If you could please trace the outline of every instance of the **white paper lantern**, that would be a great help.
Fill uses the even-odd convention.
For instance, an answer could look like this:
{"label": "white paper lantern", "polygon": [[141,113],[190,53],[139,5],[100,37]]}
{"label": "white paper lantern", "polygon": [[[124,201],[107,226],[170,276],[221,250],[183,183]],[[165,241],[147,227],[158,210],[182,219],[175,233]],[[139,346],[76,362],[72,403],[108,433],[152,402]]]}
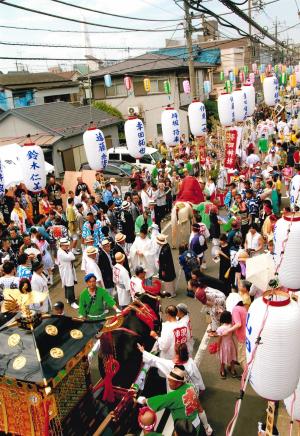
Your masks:
{"label": "white paper lantern", "polygon": [[264,100],[266,105],[271,106],[275,106],[279,101],[279,84],[278,80],[276,76],[271,76],[269,77],[265,77],[263,83]]}
{"label": "white paper lantern", "polygon": [[293,420],[300,421],[300,383],[298,383],[298,385],[294,393],[290,396],[284,400],[284,403],[288,414]]}
{"label": "white paper lantern", "polygon": [[266,313],[267,305],[267,292],[263,296],[256,299],[250,306],[247,317],[246,332],[246,346],[247,362],[250,362],[258,335],[261,339],[256,352],[251,371],[250,382],[257,394],[266,399],[274,401],[286,398],[293,393],[296,388],[299,379],[300,369],[300,348],[298,344],[300,332],[300,308],[298,304],[290,299],[289,294],[282,291],[277,291],[270,302],[268,309],[268,314],[261,335],[260,331]]}
{"label": "white paper lantern", "polygon": [[178,112],[173,108],[169,107],[162,111],[161,119],[163,139],[167,146],[175,146],[179,145],[180,141],[180,121]]}
{"label": "white paper lantern", "polygon": [[300,203],[300,174],[296,174],[291,180],[289,196],[290,196],[290,205],[293,210],[296,204],[298,206]]}
{"label": "white paper lantern", "polygon": [[228,126],[232,125],[235,121],[235,111],[234,102],[232,94],[226,93],[222,93],[218,98],[218,113],[221,125],[224,126]]}
{"label": "white paper lantern", "polygon": [[242,91],[246,94],[247,106],[247,117],[251,117],[254,112],[255,108],[255,89],[252,84],[246,84],[242,86]]}
{"label": "white paper lantern", "polygon": [[[274,230],[274,249],[275,257],[274,257],[276,266],[279,266],[278,277],[280,285],[295,290],[300,289],[300,275],[299,258],[300,236],[300,213],[293,214],[288,214],[277,221]],[[287,242],[284,241],[288,238]]]}
{"label": "white paper lantern", "polygon": [[85,151],[89,165],[91,169],[96,171],[103,170],[107,166],[108,160],[106,143],[105,138],[103,132],[99,129],[95,127],[92,127],[85,131],[83,135],[83,140]]}
{"label": "white paper lantern", "polygon": [[20,159],[23,175],[23,180],[26,187],[29,191],[34,192],[39,192],[45,188],[46,182],[46,176],[44,154],[42,148],[32,143],[31,144],[27,143],[22,147]]}
{"label": "white paper lantern", "polygon": [[232,95],[234,103],[234,107],[235,119],[236,122],[240,122],[244,121],[247,117],[247,109],[248,111],[247,104],[247,98],[246,93],[245,93],[240,89],[233,91]]}
{"label": "white paper lantern", "polygon": [[130,117],[125,123],[124,129],[126,141],[129,154],[136,159],[140,159],[144,155],[146,151],[145,132],[143,122],[139,118],[135,117]]}
{"label": "white paper lantern", "polygon": [[194,101],[189,105],[188,109],[188,113],[190,129],[193,135],[197,137],[201,136],[205,136],[207,124],[206,123],[206,112],[205,105],[201,102],[197,101]]}

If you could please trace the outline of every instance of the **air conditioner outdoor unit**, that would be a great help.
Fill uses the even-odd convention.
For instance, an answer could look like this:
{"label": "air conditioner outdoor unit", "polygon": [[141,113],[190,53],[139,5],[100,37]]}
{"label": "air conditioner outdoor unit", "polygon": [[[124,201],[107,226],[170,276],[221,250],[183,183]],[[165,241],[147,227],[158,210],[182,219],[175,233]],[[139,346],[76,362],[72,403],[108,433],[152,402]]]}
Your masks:
{"label": "air conditioner outdoor unit", "polygon": [[138,115],[140,114],[140,110],[139,106],[130,106],[132,107],[128,107],[128,115],[136,115],[134,114]]}

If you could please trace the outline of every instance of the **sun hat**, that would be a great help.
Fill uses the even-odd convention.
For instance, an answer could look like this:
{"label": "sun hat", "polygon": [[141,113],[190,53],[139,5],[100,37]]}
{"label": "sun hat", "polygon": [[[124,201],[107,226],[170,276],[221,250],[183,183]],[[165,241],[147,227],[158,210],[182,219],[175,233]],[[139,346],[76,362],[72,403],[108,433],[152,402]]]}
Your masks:
{"label": "sun hat", "polygon": [[116,183],[117,182],[115,178],[113,177],[111,178],[110,178],[109,182],[112,183]]}
{"label": "sun hat", "polygon": [[85,243],[89,242],[93,242],[94,240],[93,236],[89,235],[91,236],[88,236],[84,239]]}
{"label": "sun hat", "polygon": [[115,241],[116,243],[121,242],[125,240],[126,240],[126,235],[124,235],[124,234],[120,232],[121,233],[117,233],[115,237]]}
{"label": "sun hat", "polygon": [[98,252],[98,251],[97,247],[91,246],[89,246],[85,251],[85,252],[88,256],[90,255],[97,254]]}
{"label": "sun hat", "polygon": [[110,241],[108,239],[104,239],[101,243],[102,247],[103,246],[110,244]]}
{"label": "sun hat", "polygon": [[185,382],[186,378],[185,377],[185,371],[175,366],[170,372],[167,378],[172,380],[181,382]]}
{"label": "sun hat", "polygon": [[115,259],[116,263],[120,263],[125,259],[125,255],[123,253],[119,252],[118,251],[115,255]]}
{"label": "sun hat", "polygon": [[156,237],[156,242],[160,245],[164,245],[168,243],[167,240],[167,236],[163,234],[158,234]]}
{"label": "sun hat", "polygon": [[130,205],[128,201],[123,201],[122,204],[122,209],[128,209]]}
{"label": "sun hat", "polygon": [[61,246],[62,245],[70,245],[70,242],[68,238],[61,238],[59,242]]}

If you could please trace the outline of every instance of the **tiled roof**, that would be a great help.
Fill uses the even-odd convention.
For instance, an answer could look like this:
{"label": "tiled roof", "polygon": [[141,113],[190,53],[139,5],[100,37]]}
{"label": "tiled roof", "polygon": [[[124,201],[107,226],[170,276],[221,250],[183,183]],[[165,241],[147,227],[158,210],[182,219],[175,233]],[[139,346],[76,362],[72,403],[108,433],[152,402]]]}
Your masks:
{"label": "tiled roof", "polygon": [[77,107],[73,106],[71,103],[63,102],[56,102],[40,105],[36,105],[14,109],[6,112],[0,116],[0,121],[10,115],[18,117],[33,123],[39,127],[39,130],[43,129],[45,131],[60,135],[64,137],[68,137],[73,136],[85,131],[91,120],[91,117],[98,127],[102,127],[118,123],[120,119],[96,108],[91,107],[91,116],[89,106]]}
{"label": "tiled roof", "polygon": [[[156,52],[154,53],[147,53],[140,56],[123,61],[101,69],[89,75],[91,78],[96,77],[102,77],[106,74],[110,74],[115,76],[133,73],[146,73],[165,70],[188,69],[187,56],[184,58],[173,54],[169,55],[161,54]],[[194,64],[195,68],[206,68],[211,67],[211,63],[203,63],[196,61]],[[184,49],[186,53],[186,48],[184,48]]]}
{"label": "tiled roof", "polygon": [[12,89],[21,89],[25,87],[30,88],[45,88],[48,84],[48,86],[53,87],[56,85],[61,87],[62,85],[67,86],[74,86],[73,82],[65,78],[53,73],[44,72],[42,73],[34,73],[20,72],[17,73],[0,74],[0,86],[6,87]]}

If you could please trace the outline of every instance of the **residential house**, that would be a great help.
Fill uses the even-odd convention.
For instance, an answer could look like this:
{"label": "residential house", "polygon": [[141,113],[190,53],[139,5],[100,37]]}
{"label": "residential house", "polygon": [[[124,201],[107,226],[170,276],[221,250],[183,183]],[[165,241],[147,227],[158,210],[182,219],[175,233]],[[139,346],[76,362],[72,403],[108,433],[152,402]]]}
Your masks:
{"label": "residential house", "polygon": [[83,144],[83,134],[89,125],[91,119],[103,131],[106,141],[108,147],[119,145],[118,130],[118,126],[120,119],[105,112],[88,106],[77,107],[67,102],[57,102],[20,108],[10,110],[0,115],[0,146],[11,143],[24,144],[27,134],[30,133],[34,141],[39,145],[43,147],[46,160],[55,166],[55,173],[58,177],[66,171],[79,170],[82,164],[87,162]]}
{"label": "residential house", "polygon": [[5,111],[11,109],[59,101],[73,102],[78,101],[79,87],[79,83],[75,82],[68,78],[62,77],[56,74],[48,72],[38,73],[29,73],[24,71],[14,73],[0,74],[0,108]]}
{"label": "residential house", "polygon": [[[91,82],[92,91],[94,100],[102,100],[119,109],[125,118],[133,112],[140,116],[144,122],[148,142],[156,143],[162,138],[161,119],[161,113],[163,108],[169,105],[179,108],[182,133],[189,134],[188,118],[186,108],[193,98],[183,93],[183,81],[189,77],[186,46],[180,48],[167,48],[123,61],[103,68],[96,72],[89,75]],[[199,50],[195,46],[194,55],[194,64],[196,77],[197,95],[203,99],[203,81],[209,77],[209,70],[217,66],[220,61],[220,50]],[[132,76],[133,84],[133,89],[127,91],[124,84],[124,75]],[[106,87],[104,83],[104,77],[107,73],[112,76],[112,87]],[[164,83],[167,79],[171,82],[171,95],[166,95],[164,88]],[[143,81],[146,77],[150,79],[151,87],[150,93],[145,91]]]}

